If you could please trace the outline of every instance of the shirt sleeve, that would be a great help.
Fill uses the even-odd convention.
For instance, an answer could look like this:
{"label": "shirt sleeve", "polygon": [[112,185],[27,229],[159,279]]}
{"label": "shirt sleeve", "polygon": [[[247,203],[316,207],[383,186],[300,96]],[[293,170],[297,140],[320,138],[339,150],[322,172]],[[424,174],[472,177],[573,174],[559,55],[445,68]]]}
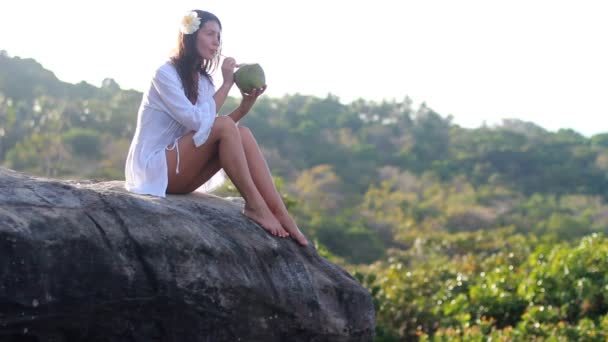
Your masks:
{"label": "shirt sleeve", "polygon": [[158,93],[163,103],[168,109],[168,114],[188,129],[196,132],[193,137],[196,148],[202,145],[208,137],[216,115],[216,106],[212,96],[203,99],[199,99],[196,104],[192,104],[185,94],[179,76],[175,70],[168,70],[162,67],[157,70],[152,82],[153,86]]}

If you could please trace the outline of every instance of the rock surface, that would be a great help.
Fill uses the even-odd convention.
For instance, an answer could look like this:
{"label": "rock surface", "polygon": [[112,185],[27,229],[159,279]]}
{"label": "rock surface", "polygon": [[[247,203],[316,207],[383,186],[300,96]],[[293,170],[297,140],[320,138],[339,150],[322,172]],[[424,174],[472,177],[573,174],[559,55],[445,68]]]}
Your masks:
{"label": "rock surface", "polygon": [[375,321],[373,306],[368,291],[344,270],[319,256],[313,245],[302,247],[292,239],[275,237],[241,214],[239,205],[225,199],[201,193],[163,198],[131,194],[122,189],[123,182],[62,181],[36,177],[0,167],[0,341],[326,341],[372,341]]}

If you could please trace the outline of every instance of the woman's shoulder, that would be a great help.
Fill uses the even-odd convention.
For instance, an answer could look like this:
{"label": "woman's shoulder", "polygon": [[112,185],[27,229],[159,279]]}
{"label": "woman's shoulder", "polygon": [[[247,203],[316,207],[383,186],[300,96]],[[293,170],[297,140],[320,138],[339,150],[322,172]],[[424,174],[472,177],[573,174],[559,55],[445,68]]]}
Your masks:
{"label": "woman's shoulder", "polygon": [[177,70],[175,66],[171,60],[166,60],[161,64],[159,63],[158,67],[154,71],[152,78],[153,80],[165,82],[176,83],[182,84],[179,81],[179,76]]}
{"label": "woman's shoulder", "polygon": [[158,66],[155,72],[156,73],[160,72],[169,73],[177,73],[177,71],[174,64],[173,63],[170,59],[168,59]]}

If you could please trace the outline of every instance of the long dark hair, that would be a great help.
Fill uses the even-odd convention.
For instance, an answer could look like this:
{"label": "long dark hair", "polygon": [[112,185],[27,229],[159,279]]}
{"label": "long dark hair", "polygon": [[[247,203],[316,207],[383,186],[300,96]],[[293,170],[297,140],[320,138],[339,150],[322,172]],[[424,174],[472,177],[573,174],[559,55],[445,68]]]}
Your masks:
{"label": "long dark hair", "polygon": [[200,19],[200,24],[197,30],[191,34],[178,33],[177,45],[170,59],[175,66],[178,73],[181,79],[185,94],[190,101],[195,105],[198,95],[198,77],[206,77],[212,82],[211,72],[215,70],[219,64],[219,58],[221,50],[221,40],[219,50],[215,57],[210,60],[202,58],[199,54],[196,48],[196,39],[198,31],[202,27],[209,21],[213,21],[217,22],[221,30],[222,28],[221,23],[215,15],[209,12],[200,10],[194,10]]}

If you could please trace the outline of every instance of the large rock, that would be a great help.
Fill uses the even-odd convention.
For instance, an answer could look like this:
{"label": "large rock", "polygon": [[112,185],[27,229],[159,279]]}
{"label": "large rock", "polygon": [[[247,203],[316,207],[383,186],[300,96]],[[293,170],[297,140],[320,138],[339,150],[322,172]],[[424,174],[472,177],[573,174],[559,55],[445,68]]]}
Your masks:
{"label": "large rock", "polygon": [[348,273],[320,256],[312,245],[303,248],[293,240],[273,236],[241,214],[239,205],[221,198],[201,193],[163,198],[130,194],[122,189],[122,181],[98,183],[43,179],[0,168],[0,341],[308,341],[371,341],[373,336],[375,316],[369,293]]}

